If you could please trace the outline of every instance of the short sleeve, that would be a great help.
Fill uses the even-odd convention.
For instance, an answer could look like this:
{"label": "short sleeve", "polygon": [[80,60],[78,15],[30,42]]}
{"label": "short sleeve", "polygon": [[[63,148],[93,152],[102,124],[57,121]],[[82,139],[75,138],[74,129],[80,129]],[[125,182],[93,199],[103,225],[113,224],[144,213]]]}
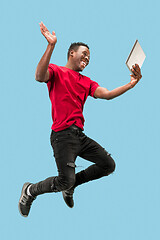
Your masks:
{"label": "short sleeve", "polygon": [[98,86],[99,88],[99,84],[97,82],[90,80],[91,81],[90,86],[90,90],[89,95],[93,97],[94,97],[94,93],[97,88]]}

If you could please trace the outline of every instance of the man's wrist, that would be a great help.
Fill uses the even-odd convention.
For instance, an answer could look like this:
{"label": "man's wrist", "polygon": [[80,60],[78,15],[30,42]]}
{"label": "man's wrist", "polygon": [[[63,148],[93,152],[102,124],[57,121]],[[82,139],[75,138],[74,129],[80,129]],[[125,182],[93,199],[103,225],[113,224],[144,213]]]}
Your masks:
{"label": "man's wrist", "polygon": [[48,43],[48,46],[47,47],[51,50],[53,50],[55,46],[55,44]]}
{"label": "man's wrist", "polygon": [[132,89],[133,86],[132,85],[130,81],[128,84],[128,90]]}

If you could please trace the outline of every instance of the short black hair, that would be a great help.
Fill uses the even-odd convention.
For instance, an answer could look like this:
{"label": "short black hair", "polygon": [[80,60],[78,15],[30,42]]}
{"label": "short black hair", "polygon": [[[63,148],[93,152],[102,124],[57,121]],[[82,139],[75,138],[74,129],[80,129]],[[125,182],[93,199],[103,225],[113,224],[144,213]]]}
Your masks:
{"label": "short black hair", "polygon": [[80,46],[84,46],[88,48],[89,50],[89,46],[86,44],[82,42],[73,42],[75,43],[71,43],[70,47],[69,47],[67,55],[67,59],[69,59],[70,54],[71,50],[77,51]]}

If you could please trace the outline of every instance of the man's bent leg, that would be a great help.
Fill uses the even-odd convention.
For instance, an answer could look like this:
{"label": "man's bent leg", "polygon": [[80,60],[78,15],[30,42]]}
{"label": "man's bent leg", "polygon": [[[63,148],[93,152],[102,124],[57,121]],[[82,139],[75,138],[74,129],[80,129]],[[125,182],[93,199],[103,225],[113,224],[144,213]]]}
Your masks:
{"label": "man's bent leg", "polygon": [[29,213],[32,203],[36,198],[36,196],[40,195],[40,194],[52,192],[57,192],[65,190],[71,188],[75,183],[75,170],[73,167],[67,166],[63,168],[65,168],[65,173],[62,172],[62,170],[60,175],[56,177],[52,177],[48,178],[45,180],[35,184],[27,183],[24,184],[22,190],[18,206],[19,208],[19,210],[22,216],[27,217]]}
{"label": "man's bent leg", "polygon": [[36,197],[36,196],[41,194],[55,192],[59,192],[70,188],[74,185],[75,181],[75,175],[72,169],[73,174],[72,172],[69,177],[66,177],[65,175],[53,177],[50,177],[46,179],[35,184],[32,184],[29,190],[32,196]]}
{"label": "man's bent leg", "polygon": [[76,174],[76,178],[75,187],[83,183],[100,178],[104,176],[107,176],[112,173],[115,169],[115,163],[113,159],[109,153],[103,148],[98,143],[91,139],[86,136],[83,136],[82,141],[82,148],[81,152],[79,156],[94,163],[95,163],[86,169]]}
{"label": "man's bent leg", "polygon": [[54,177],[50,177],[42,181],[35,184],[31,185],[30,190],[30,192],[32,196],[36,196],[44,193],[57,192],[63,191],[70,188],[74,185],[75,181],[75,168],[76,150],[76,146],[73,150],[72,144],[73,145],[74,140],[73,140],[71,135],[70,137],[69,131],[62,131],[57,133],[53,132],[52,131],[51,138],[51,145],[52,145],[59,175]]}
{"label": "man's bent leg", "polygon": [[63,149],[58,146],[59,147],[58,152],[56,150],[54,153],[56,161],[58,171],[59,175],[54,177],[50,177],[42,181],[35,184],[32,184],[29,190],[30,190],[31,195],[35,197],[36,196],[45,193],[56,192],[60,192],[70,188],[75,184],[75,164],[74,162],[75,160],[73,155],[68,148],[66,150],[65,143],[61,143],[58,145],[63,145]]}
{"label": "man's bent leg", "polygon": [[24,184],[22,189],[21,196],[19,202],[19,210],[22,216],[23,216],[27,217],[29,213],[31,205],[33,201],[36,197],[37,196],[44,193],[55,192],[63,191],[70,188],[74,185],[75,181],[75,164],[76,154],[77,148],[75,143],[74,149],[73,146],[75,141],[71,135],[67,130],[63,135],[63,132],[56,134],[51,134],[51,144],[54,150],[54,154],[56,161],[57,166],[59,175],[55,177],[50,177],[45,180],[35,184],[27,183]]}

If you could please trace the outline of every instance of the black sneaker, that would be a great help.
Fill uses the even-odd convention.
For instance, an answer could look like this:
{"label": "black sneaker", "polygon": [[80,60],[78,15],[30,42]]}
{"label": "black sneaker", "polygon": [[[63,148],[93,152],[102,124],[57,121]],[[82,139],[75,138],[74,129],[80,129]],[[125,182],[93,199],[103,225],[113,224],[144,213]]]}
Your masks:
{"label": "black sneaker", "polygon": [[25,217],[27,217],[29,213],[31,206],[31,205],[33,201],[34,200],[37,198],[29,195],[27,195],[27,188],[32,184],[28,182],[26,183],[23,185],[21,195],[18,206],[20,214]]}
{"label": "black sneaker", "polygon": [[63,198],[68,207],[73,208],[74,204],[73,196],[74,190],[74,188],[69,189],[64,191],[62,191]]}

